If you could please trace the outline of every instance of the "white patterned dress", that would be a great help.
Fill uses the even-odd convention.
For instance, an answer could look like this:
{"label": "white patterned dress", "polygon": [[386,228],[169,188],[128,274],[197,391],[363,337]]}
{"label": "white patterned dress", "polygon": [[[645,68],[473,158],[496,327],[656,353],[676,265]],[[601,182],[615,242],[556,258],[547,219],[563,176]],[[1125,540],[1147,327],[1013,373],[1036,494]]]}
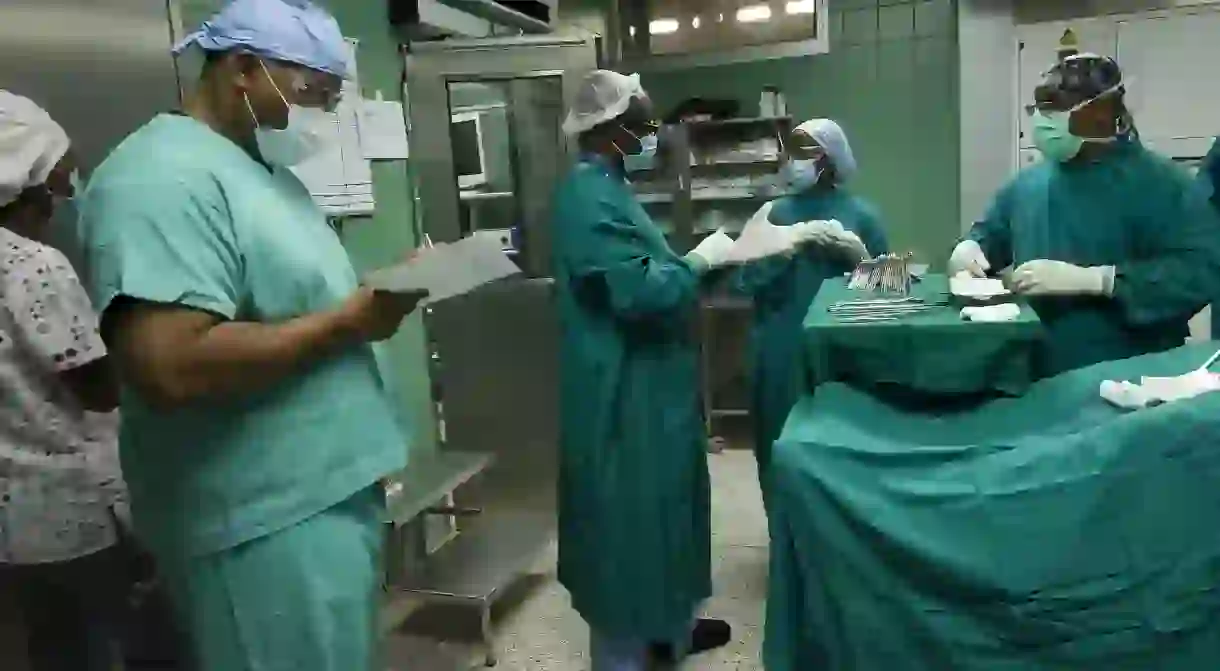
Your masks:
{"label": "white patterned dress", "polygon": [[57,375],[106,356],[89,299],[63,253],[0,227],[0,468],[0,564],[33,564],[71,560],[103,550],[117,542],[112,510],[124,496],[117,455],[117,424],[115,417],[85,412]]}

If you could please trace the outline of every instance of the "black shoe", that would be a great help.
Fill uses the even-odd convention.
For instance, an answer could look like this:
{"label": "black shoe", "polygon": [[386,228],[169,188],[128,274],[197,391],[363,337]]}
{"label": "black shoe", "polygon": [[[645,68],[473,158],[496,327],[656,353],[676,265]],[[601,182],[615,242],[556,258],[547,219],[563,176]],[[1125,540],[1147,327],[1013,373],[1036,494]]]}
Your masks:
{"label": "black shoe", "polygon": [[732,627],[724,620],[699,618],[696,623],[692,632],[688,653],[692,655],[714,650],[726,646],[732,639]]}
{"label": "black shoe", "polygon": [[[687,655],[695,655],[723,647],[731,641],[732,633],[731,626],[725,621],[716,619],[700,618],[695,623],[687,649]],[[656,662],[677,663],[672,643],[650,643],[650,655]]]}

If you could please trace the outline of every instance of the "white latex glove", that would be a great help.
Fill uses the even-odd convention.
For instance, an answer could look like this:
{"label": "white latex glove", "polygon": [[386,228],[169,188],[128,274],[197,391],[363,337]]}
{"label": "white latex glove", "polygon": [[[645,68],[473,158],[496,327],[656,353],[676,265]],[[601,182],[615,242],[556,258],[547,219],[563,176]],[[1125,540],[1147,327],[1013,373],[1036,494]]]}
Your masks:
{"label": "white latex glove", "polygon": [[1036,296],[1089,296],[1109,295],[1113,292],[1114,266],[1083,267],[1060,261],[1040,259],[1027,262],[1017,267],[1012,273],[1012,286],[1015,293]]}
{"label": "white latex glove", "polygon": [[687,258],[701,264],[708,269],[716,268],[727,264],[730,252],[734,248],[735,241],[725,233],[722,227],[707,237],[687,254]]}
{"label": "white latex glove", "polygon": [[866,247],[860,238],[855,233],[839,229],[841,232],[834,234],[834,245],[854,262],[858,262],[871,258]]}
{"label": "white latex glove", "polygon": [[[798,244],[829,245],[833,243],[836,231],[831,221],[808,221],[795,224],[791,227]],[[841,225],[837,231],[842,232]]]}
{"label": "white latex glove", "polygon": [[981,247],[976,241],[967,239],[959,243],[952,252],[948,265],[948,275],[952,277],[962,272],[966,272],[973,276],[982,278],[986,276],[991,267]]}

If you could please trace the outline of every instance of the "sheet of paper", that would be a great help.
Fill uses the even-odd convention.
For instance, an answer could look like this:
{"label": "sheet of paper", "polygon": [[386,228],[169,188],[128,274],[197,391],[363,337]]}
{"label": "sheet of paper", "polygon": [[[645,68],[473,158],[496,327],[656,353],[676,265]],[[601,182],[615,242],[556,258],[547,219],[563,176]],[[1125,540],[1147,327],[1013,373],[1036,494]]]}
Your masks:
{"label": "sheet of paper", "polygon": [[776,226],[769,221],[770,203],[768,203],[746,223],[729,254],[728,263],[742,263],[790,252],[797,244],[793,228]]}
{"label": "sheet of paper", "polygon": [[409,149],[407,127],[405,121],[403,105],[397,101],[365,100],[361,103],[359,122],[359,134],[363,157],[369,160],[400,160],[409,158]]}
{"label": "sheet of paper", "polygon": [[467,293],[490,282],[521,273],[519,269],[503,251],[497,238],[471,237],[452,243],[443,243],[422,249],[410,261],[370,273],[366,278],[366,283],[375,289],[404,292],[426,290],[430,293],[424,302],[429,304]]}

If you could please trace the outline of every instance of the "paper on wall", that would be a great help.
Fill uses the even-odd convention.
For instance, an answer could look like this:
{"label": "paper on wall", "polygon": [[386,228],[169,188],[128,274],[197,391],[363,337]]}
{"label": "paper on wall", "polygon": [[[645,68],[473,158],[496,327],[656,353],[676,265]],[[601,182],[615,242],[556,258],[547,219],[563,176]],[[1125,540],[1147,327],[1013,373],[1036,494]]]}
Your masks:
{"label": "paper on wall", "polygon": [[409,158],[409,145],[403,105],[396,101],[388,101],[380,100],[380,93],[378,99],[362,101],[359,120],[359,134],[363,157],[369,160],[400,160]]}
{"label": "paper on wall", "polygon": [[453,243],[441,243],[421,249],[412,259],[397,265],[372,272],[365,279],[366,284],[375,289],[397,292],[428,291],[429,295],[422,303],[430,304],[467,293],[488,283],[520,273],[519,269],[503,251],[497,238],[478,236],[463,239]]}

